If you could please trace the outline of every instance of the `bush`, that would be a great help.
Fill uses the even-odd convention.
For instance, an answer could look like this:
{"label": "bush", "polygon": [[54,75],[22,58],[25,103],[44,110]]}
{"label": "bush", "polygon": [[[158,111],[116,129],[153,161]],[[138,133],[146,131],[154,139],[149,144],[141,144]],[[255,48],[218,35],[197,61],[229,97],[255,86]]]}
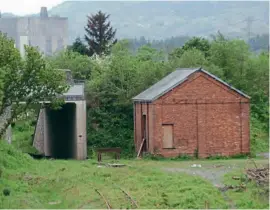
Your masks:
{"label": "bush", "polygon": [[30,156],[18,150],[11,145],[10,145],[6,142],[2,140],[0,140],[0,166],[4,168],[12,169],[16,169],[21,168],[25,166],[27,166],[31,164],[33,160]]}

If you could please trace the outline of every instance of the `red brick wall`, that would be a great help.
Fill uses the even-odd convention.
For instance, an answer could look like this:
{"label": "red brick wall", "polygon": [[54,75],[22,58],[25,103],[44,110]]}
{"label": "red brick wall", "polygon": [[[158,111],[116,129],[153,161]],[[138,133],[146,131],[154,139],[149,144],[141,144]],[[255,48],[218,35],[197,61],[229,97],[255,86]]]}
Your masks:
{"label": "red brick wall", "polygon": [[147,140],[146,142],[148,150],[150,151],[154,150],[152,148],[153,142],[152,144],[153,136],[153,104],[145,103],[135,103],[134,106],[135,111],[134,116],[135,123],[134,124],[134,140],[136,152],[138,152],[139,149],[142,141],[142,115],[146,114],[146,125],[147,127],[146,132]]}
{"label": "red brick wall", "polygon": [[[181,154],[193,154],[197,148],[200,157],[205,157],[211,155],[230,155],[249,152],[249,100],[203,73],[198,72],[191,78],[158,99],[148,106],[147,116],[149,129],[149,151],[152,153],[157,153],[167,157],[172,156],[177,156]],[[174,138],[174,149],[162,149],[162,139],[163,135],[162,124],[174,124],[173,134]],[[142,109],[146,109],[147,105],[135,104],[136,115],[135,142],[140,141],[140,118],[142,113]]]}

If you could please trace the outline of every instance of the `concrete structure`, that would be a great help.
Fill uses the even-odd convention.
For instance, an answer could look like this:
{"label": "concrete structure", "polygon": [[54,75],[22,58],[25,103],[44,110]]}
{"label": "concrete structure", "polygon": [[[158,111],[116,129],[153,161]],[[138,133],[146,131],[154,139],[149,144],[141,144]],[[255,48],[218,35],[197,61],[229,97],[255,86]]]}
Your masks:
{"label": "concrete structure", "polygon": [[[0,117],[0,128],[4,128],[5,126],[6,121],[7,123],[7,119],[9,119],[11,115],[11,106],[10,106],[6,108],[3,113]],[[9,125],[3,138],[10,144],[11,144],[12,140],[12,132],[11,125]]]}
{"label": "concrete structure", "polygon": [[53,110],[48,107],[42,108],[39,113],[34,136],[33,146],[41,153],[47,156],[55,158],[76,159],[82,160],[87,158],[87,148],[86,125],[86,104],[84,96],[84,83],[74,81],[71,76],[70,70],[65,70],[67,74],[67,80],[71,86],[68,92],[64,94],[66,103],[60,110]]}
{"label": "concrete structure", "polygon": [[214,155],[230,156],[231,155],[249,153],[250,149],[249,110],[249,104],[250,98],[246,95],[203,69],[198,68],[196,69],[178,69],[167,76],[157,83],[134,98],[134,140],[137,153],[142,144],[143,139],[146,139],[142,151],[160,155],[167,157],[173,157],[185,154],[192,155],[198,154],[199,158]]}
{"label": "concrete structure", "polygon": [[25,54],[24,49],[24,45],[37,46],[40,50],[40,51],[46,55],[51,55],[56,52],[63,49],[67,46],[68,42],[68,19],[61,17],[49,17],[47,11],[45,7],[41,8],[40,16],[22,17],[10,17],[8,18],[0,17],[0,31],[7,34],[9,37],[14,39],[17,49],[19,49],[22,56]]}

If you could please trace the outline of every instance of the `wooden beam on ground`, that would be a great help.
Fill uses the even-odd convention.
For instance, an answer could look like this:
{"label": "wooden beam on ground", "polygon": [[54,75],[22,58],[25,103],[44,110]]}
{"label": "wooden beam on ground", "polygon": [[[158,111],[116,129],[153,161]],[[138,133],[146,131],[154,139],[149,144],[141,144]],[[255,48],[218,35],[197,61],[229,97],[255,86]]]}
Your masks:
{"label": "wooden beam on ground", "polygon": [[140,155],[145,141],[145,138],[144,138],[140,146],[137,156],[137,159]]}

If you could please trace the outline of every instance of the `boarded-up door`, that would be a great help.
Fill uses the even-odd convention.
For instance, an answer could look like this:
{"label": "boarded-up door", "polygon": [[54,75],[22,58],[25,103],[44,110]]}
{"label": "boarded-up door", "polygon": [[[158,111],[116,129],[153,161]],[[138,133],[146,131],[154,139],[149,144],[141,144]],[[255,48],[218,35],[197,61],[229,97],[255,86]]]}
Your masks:
{"label": "boarded-up door", "polygon": [[173,148],[173,125],[164,125],[162,126],[163,128],[163,148]]}

